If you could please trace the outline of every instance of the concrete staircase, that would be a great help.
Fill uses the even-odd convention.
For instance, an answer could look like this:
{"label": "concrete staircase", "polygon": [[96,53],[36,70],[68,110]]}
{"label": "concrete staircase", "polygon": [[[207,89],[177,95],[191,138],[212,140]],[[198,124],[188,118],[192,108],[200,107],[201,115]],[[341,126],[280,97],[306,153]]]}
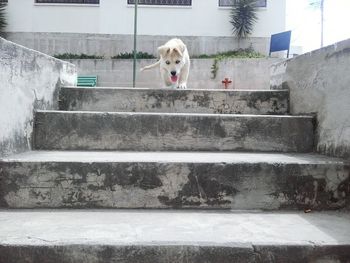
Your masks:
{"label": "concrete staircase", "polygon": [[[330,211],[349,208],[349,164],[343,160],[313,154],[315,119],[311,116],[289,116],[289,95],[287,91],[172,90],[115,88],[86,88],[66,87],[61,89],[58,111],[37,111],[34,125],[33,152],[14,155],[0,160],[0,205],[3,209],[0,215],[0,236],[0,263],[23,262],[68,262],[96,262],[154,263],[158,262],[257,263],[350,263],[350,217],[348,213]],[[313,213],[303,213],[308,209]]]}

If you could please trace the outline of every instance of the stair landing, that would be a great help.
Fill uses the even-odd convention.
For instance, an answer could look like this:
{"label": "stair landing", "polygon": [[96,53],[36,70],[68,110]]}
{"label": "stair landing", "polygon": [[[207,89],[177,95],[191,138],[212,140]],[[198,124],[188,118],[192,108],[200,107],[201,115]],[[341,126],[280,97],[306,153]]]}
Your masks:
{"label": "stair landing", "polygon": [[130,262],[137,263],[176,262],[247,263],[279,262],[288,263],[318,262],[327,263],[350,263],[350,215],[338,212],[316,213],[289,212],[279,213],[206,212],[182,211],[155,211],[131,210],[119,211],[105,210],[101,211],[43,210],[10,211],[2,210],[0,214],[0,224],[7,227],[0,228],[0,262],[26,262],[30,263],[41,262],[49,263],[54,262],[68,263],[82,262],[86,263],[109,262]]}

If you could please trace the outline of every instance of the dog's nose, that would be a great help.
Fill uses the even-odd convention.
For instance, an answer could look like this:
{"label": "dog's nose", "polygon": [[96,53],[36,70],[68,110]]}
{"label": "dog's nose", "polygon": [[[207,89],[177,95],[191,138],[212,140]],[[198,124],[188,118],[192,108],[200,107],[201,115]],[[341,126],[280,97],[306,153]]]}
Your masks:
{"label": "dog's nose", "polygon": [[176,75],[176,71],[171,71],[171,75],[174,76]]}

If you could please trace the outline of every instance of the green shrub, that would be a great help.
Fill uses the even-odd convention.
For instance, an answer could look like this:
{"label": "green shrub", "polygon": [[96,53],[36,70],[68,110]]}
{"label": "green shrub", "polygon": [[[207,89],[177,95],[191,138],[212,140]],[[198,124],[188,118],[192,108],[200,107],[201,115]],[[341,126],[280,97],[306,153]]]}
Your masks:
{"label": "green shrub", "polygon": [[[126,53],[121,53],[117,55],[112,57],[112,59],[132,59],[134,58],[134,54],[133,52],[129,53],[130,52],[124,52]],[[155,59],[156,57],[151,54],[150,54],[146,52],[137,52],[137,59]]]}
{"label": "green shrub", "polygon": [[218,62],[225,59],[240,58],[264,58],[265,56],[255,51],[251,46],[250,48],[244,49],[240,49],[232,51],[222,52],[216,54],[208,55],[204,54],[197,56],[192,56],[192,58],[205,59],[214,59],[214,61],[212,67],[211,66],[212,79],[216,78],[217,73],[218,69],[219,71]]}
{"label": "green shrub", "polygon": [[208,55],[206,54],[202,54],[198,56],[192,56],[192,58],[204,59],[217,58],[220,60],[224,59],[233,58],[261,58],[266,57],[262,54],[259,54],[261,53],[255,51],[251,48],[246,48],[248,49],[240,49],[232,51],[222,52],[215,54]]}
{"label": "green shrub", "polygon": [[[106,58],[103,56],[94,55],[80,54],[65,53],[63,54],[57,54],[53,56],[56,58],[65,60],[74,59],[102,59]],[[133,59],[133,53],[132,53],[124,52],[126,53],[121,53],[115,56],[111,57],[113,59]],[[152,59],[157,58],[154,56],[146,52],[138,52],[137,54],[137,58],[140,59]]]}
{"label": "green shrub", "polygon": [[91,55],[83,54],[83,53],[79,55],[77,54],[67,53],[63,53],[65,54],[60,54],[54,55],[55,58],[64,60],[73,59],[104,59],[104,56]]}
{"label": "green shrub", "polygon": [[195,58],[200,59],[208,59],[214,57],[212,56],[216,56],[214,55],[200,54],[202,55],[195,56],[191,56],[191,58],[194,58],[197,59]]}

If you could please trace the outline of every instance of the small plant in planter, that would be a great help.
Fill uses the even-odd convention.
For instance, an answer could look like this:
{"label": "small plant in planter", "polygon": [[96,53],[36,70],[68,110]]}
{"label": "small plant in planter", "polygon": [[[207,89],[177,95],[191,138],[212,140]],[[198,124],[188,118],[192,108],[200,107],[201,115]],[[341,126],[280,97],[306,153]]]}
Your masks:
{"label": "small plant in planter", "polygon": [[257,12],[258,9],[256,0],[237,0],[235,4],[233,6],[231,12],[231,18],[230,23],[232,24],[233,28],[233,32],[239,39],[242,38],[249,36],[253,31],[254,26],[258,19]]}
{"label": "small plant in planter", "polygon": [[5,29],[7,25],[6,16],[6,9],[7,3],[0,3],[0,33],[4,32]]}

